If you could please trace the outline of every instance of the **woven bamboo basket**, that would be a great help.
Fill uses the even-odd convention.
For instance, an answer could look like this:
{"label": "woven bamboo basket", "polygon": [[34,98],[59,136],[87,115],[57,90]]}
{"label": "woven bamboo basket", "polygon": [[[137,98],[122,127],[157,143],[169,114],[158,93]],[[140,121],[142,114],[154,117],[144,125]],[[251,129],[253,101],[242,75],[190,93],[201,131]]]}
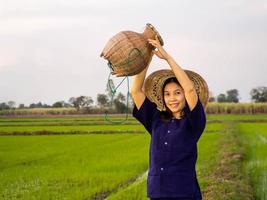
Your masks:
{"label": "woven bamboo basket", "polygon": [[[168,78],[175,77],[175,76],[172,70],[166,69],[162,69],[164,70],[158,70],[149,75],[146,79],[144,85],[145,93],[149,100],[152,102],[156,103],[157,107],[157,109],[161,111],[165,110],[163,101],[163,97],[162,88],[164,84],[164,83]],[[207,84],[203,78],[198,74],[195,72],[189,70],[185,70],[186,73],[193,83],[194,85],[200,100],[204,108],[206,108],[208,101],[209,96],[209,92]]]}
{"label": "woven bamboo basket", "polygon": [[139,33],[131,31],[124,31],[120,32],[114,36],[108,41],[103,50],[100,56],[108,60],[108,64],[111,69],[112,74],[118,77],[125,76],[131,76],[140,73],[148,64],[152,56],[153,47],[148,43],[147,39],[155,39],[156,35],[159,39],[162,46],[164,43],[161,37],[156,29],[152,25],[148,23],[143,33]]}

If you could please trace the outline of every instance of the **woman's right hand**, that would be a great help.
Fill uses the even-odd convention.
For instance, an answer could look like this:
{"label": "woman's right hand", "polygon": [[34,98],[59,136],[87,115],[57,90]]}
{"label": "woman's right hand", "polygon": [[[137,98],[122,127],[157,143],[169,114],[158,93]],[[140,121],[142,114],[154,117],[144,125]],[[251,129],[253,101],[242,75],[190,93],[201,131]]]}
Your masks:
{"label": "woman's right hand", "polygon": [[162,59],[167,60],[171,57],[170,56],[161,45],[159,40],[157,36],[156,35],[156,39],[155,40],[149,39],[148,40],[149,44],[156,48],[157,49],[153,50],[153,54],[158,55],[156,56]]}

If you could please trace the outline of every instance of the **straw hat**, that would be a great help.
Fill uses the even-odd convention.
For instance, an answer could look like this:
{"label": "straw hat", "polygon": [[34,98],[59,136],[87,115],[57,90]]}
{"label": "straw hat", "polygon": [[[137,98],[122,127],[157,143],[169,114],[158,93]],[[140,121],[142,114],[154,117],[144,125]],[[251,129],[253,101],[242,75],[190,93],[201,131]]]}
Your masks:
{"label": "straw hat", "polygon": [[[147,77],[145,81],[144,88],[145,86],[145,94],[151,102],[152,102],[156,103],[157,107],[157,109],[161,111],[165,110],[163,102],[162,86],[163,88],[164,83],[168,78],[172,78],[172,77],[176,78],[172,70],[166,69],[162,69],[164,70],[158,70],[154,72]],[[206,107],[208,100],[209,96],[208,87],[204,79],[198,74],[192,71],[188,70],[184,70],[188,76],[194,84],[196,90],[202,104],[204,108]]]}

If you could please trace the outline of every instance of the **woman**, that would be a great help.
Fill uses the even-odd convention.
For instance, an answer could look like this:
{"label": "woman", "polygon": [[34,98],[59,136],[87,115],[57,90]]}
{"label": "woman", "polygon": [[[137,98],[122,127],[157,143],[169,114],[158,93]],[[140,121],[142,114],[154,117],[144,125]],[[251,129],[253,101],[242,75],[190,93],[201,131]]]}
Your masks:
{"label": "woman", "polygon": [[151,135],[149,168],[147,184],[147,194],[150,199],[165,199],[190,200],[202,199],[201,194],[196,176],[195,165],[197,158],[197,142],[205,128],[206,120],[205,113],[196,91],[194,83],[190,79],[185,72],[163,48],[160,43],[157,37],[156,40],[148,40],[151,45],[157,49],[154,53],[158,57],[167,61],[175,77],[166,79],[161,88],[165,110],[160,112],[157,108],[159,106],[149,100],[142,88],[148,67],[134,77],[131,89],[131,92],[135,105],[133,112],[133,116],[140,121]]}

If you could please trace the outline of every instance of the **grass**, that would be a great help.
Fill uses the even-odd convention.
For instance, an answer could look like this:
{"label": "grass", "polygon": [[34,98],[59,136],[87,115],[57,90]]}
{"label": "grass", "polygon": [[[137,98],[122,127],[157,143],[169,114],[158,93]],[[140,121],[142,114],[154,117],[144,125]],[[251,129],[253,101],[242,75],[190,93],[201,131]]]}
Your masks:
{"label": "grass", "polygon": [[80,199],[91,198],[95,195],[108,193],[147,169],[148,142],[149,138],[147,134],[131,135],[114,134],[112,135],[84,135],[44,136],[33,136],[29,137],[21,136],[2,136],[0,142],[0,193],[2,198],[7,199]]}
{"label": "grass", "polygon": [[[0,135],[11,134],[9,135],[15,134],[15,135],[20,133],[23,134],[60,134],[64,133],[77,134],[82,133],[80,134],[89,133],[109,133],[113,132],[117,133],[121,132],[125,133],[134,132],[144,133],[146,131],[144,127],[139,125],[141,124],[135,120],[129,121],[133,124],[111,124],[104,121],[98,124],[97,118],[92,117],[90,118],[66,118],[66,121],[64,121],[64,118],[54,118],[55,122],[48,118],[24,119],[8,118],[10,119],[0,119]],[[222,129],[222,123],[212,123],[207,125],[206,130],[208,132],[215,132]],[[115,118],[116,120],[120,120],[120,118]]]}
{"label": "grass", "polygon": [[145,129],[145,128],[139,125],[104,125],[106,126],[100,125],[95,125],[85,126],[87,125],[79,126],[74,125],[72,126],[49,126],[43,125],[45,126],[14,126],[0,127],[0,134],[3,133],[22,132],[28,132],[43,131],[60,132],[81,131],[100,131],[98,130],[105,131],[113,131],[115,130],[119,132],[120,131],[133,130],[137,131],[136,130],[143,132]]}
{"label": "grass", "polygon": [[[14,117],[0,117],[0,122],[32,122],[30,121],[37,122],[35,121],[42,122],[54,122],[79,121],[89,121],[87,122],[96,121],[101,121],[105,122],[105,116],[103,115],[96,116],[94,115],[70,115],[72,116],[67,116],[61,117],[63,116],[55,117],[47,116],[37,117],[39,116],[33,117],[24,116]],[[111,118],[113,120],[120,120],[125,119],[125,116],[120,116],[112,115]],[[128,121],[136,121],[135,118],[131,117],[128,117]]]}
{"label": "grass", "polygon": [[256,200],[263,200],[267,199],[267,124],[257,123],[251,123],[247,124],[241,123],[238,125],[241,138],[243,144],[245,148],[245,156],[243,165],[244,173],[250,177],[252,183],[254,195]]}
{"label": "grass", "polygon": [[243,149],[238,133],[237,128],[235,123],[231,122],[225,122],[225,132],[218,145],[219,151],[217,155],[217,160],[215,165],[212,169],[209,175],[208,187],[204,193],[204,199],[213,200],[211,199],[222,200],[248,200],[253,199],[252,190],[249,182],[249,178],[242,173],[242,167]]}
{"label": "grass", "polygon": [[267,120],[267,114],[256,114],[258,115],[244,114],[241,115],[235,114],[220,115],[216,114],[210,114],[208,115],[207,116],[207,120],[210,121],[218,120],[219,121],[232,121],[237,122],[241,120],[250,120],[254,122],[256,120]]}
{"label": "grass", "polygon": [[[59,134],[65,131],[66,135],[18,136],[0,136],[0,196],[4,199],[103,199],[107,197],[112,200],[123,199],[146,200],[146,175],[139,179],[147,169],[148,162],[149,134],[144,134],[145,130],[133,117],[129,121],[134,124],[106,124],[103,117],[78,117],[34,118],[0,118],[0,134],[6,132],[10,134],[17,132],[24,133],[36,132],[44,130],[49,134],[55,133]],[[266,199],[266,151],[267,126],[264,122],[267,118],[267,114],[259,115],[208,115],[208,124],[198,144],[197,174],[204,199],[229,200],[254,199],[253,194],[258,200]],[[91,131],[101,131],[107,134],[69,135],[73,131],[80,133],[87,133]],[[127,131],[136,130],[141,134],[117,134],[113,132]],[[121,117],[112,118],[118,120],[124,119]],[[252,193],[251,184],[253,188]]]}

